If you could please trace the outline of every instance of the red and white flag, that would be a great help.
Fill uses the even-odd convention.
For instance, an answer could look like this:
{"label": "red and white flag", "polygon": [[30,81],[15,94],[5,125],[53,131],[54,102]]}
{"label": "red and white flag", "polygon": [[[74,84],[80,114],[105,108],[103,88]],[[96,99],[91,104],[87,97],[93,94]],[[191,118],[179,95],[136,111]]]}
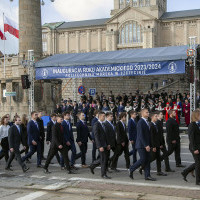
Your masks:
{"label": "red and white flag", "polygon": [[6,38],[4,34],[3,34],[1,30],[0,31],[0,36],[1,40],[6,40]]}
{"label": "red and white flag", "polygon": [[19,31],[17,26],[15,22],[10,19],[6,17],[4,19],[4,32],[8,32],[14,36],[19,39]]}

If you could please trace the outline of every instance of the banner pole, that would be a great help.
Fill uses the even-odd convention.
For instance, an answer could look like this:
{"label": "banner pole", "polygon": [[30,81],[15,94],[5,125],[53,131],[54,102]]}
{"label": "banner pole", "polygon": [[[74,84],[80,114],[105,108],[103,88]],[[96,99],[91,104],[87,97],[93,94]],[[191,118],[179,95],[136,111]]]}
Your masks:
{"label": "banner pole", "polygon": [[[6,77],[6,73],[5,75],[6,69],[5,56],[5,38],[4,40],[4,80]],[[4,12],[3,15],[3,26],[5,22],[4,21]],[[5,27],[4,29],[4,38],[5,36]]]}

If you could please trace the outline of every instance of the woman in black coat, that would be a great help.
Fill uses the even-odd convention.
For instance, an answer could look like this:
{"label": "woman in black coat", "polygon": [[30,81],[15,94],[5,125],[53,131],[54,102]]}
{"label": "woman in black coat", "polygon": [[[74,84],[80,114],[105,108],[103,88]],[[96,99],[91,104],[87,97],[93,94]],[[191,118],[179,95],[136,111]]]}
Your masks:
{"label": "woman in black coat", "polygon": [[196,185],[200,185],[200,110],[196,110],[192,112],[191,122],[188,128],[189,142],[189,148],[194,158],[195,162],[195,163],[191,165],[186,169],[182,172],[182,173],[184,180],[188,181],[186,179],[187,174],[193,170],[195,169],[196,179]]}

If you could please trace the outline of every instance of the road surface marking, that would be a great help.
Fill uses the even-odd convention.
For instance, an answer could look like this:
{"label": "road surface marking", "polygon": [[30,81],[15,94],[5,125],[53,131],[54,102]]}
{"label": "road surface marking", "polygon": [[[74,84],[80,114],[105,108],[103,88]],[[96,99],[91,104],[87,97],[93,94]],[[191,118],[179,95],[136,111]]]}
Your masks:
{"label": "road surface marking", "polygon": [[47,192],[37,191],[39,192],[34,192],[27,195],[23,197],[16,198],[15,200],[33,200],[40,197],[45,195],[46,193],[47,195]]}
{"label": "road surface marking", "polygon": [[66,184],[66,182],[58,182],[44,187],[41,189],[48,190],[55,190],[60,188]]}

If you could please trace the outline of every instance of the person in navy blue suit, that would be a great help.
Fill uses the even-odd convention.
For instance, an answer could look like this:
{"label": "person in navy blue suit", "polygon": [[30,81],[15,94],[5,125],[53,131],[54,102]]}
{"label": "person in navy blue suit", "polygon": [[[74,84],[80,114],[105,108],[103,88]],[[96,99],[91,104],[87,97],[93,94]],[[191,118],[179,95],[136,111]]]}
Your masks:
{"label": "person in navy blue suit", "polygon": [[[70,112],[65,112],[64,115],[64,119],[62,123],[64,133],[64,137],[66,144],[71,151],[72,152],[71,157],[71,168],[76,169],[75,165],[74,167],[75,161],[75,160],[80,158],[81,156],[81,151],[78,155],[77,153],[75,144],[74,139],[73,131],[72,126],[70,120],[71,119]],[[62,158],[63,162],[61,161],[62,166],[64,165],[64,161]]]}
{"label": "person in navy blue suit", "polygon": [[97,148],[96,147],[95,138],[93,130],[94,125],[98,120],[98,118],[99,110],[95,110],[94,112],[94,116],[95,116],[92,120],[91,124],[92,128],[92,140],[93,144],[92,153],[92,161],[93,163],[96,159],[96,154]]}
{"label": "person in navy blue suit", "polygon": [[140,158],[134,165],[130,166],[130,171],[129,176],[132,180],[133,178],[133,172],[141,166],[143,166],[145,171],[145,180],[154,181],[157,179],[151,177],[150,172],[150,160],[151,156],[150,152],[151,148],[151,140],[150,129],[148,121],[149,113],[148,109],[144,109],[141,111],[141,115],[142,117],[139,121],[137,125],[137,133],[136,148],[139,154]]}
{"label": "person in navy blue suit", "polygon": [[135,148],[137,136],[137,124],[136,122],[137,112],[132,110],[131,112],[130,110],[130,115],[131,117],[128,122],[128,127],[129,141],[130,141],[132,146],[132,150],[129,154],[129,156],[133,155],[133,165],[137,160],[137,155],[136,157],[137,152],[136,148]]}
{"label": "person in navy blue suit", "polygon": [[117,110],[118,115],[123,112],[124,112],[125,106],[124,108],[123,101],[120,101],[120,103]]}
{"label": "person in navy blue suit", "polygon": [[79,121],[76,126],[77,128],[77,137],[76,141],[78,144],[80,148],[81,154],[81,158],[82,166],[83,168],[87,168],[88,166],[86,164],[86,156],[87,150],[88,136],[92,142],[92,138],[90,134],[89,129],[87,126],[85,119],[85,114],[82,112],[81,111],[78,115],[79,119]]}
{"label": "person in navy blue suit", "polygon": [[38,117],[38,115],[36,111],[33,111],[31,114],[31,118],[32,118],[29,122],[27,126],[28,139],[28,143],[30,151],[25,155],[22,159],[23,162],[28,159],[37,151],[37,167],[44,167],[41,164],[41,144],[40,133],[39,126],[36,120]]}

